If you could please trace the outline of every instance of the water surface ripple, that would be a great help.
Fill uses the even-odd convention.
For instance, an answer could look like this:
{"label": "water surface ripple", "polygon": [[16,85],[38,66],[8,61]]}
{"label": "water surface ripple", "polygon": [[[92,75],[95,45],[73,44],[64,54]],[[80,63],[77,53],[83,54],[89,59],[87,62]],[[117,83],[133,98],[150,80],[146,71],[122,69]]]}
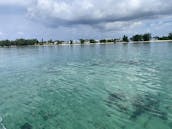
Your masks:
{"label": "water surface ripple", "polygon": [[123,44],[79,46],[28,47],[16,48],[0,48],[0,116],[2,119],[0,122],[0,128],[15,129],[172,129],[172,77],[172,43],[168,43]]}

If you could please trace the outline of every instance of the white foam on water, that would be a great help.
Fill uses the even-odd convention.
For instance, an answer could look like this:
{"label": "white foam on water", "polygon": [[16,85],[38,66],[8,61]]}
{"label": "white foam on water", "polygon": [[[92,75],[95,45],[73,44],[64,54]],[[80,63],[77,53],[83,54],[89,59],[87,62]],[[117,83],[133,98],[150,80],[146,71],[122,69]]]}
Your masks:
{"label": "white foam on water", "polygon": [[3,122],[3,120],[1,116],[0,119],[0,124],[2,129],[6,129],[6,128],[2,122]]}
{"label": "white foam on water", "polygon": [[3,120],[1,116],[0,118],[0,123],[2,123],[2,119]]}
{"label": "white foam on water", "polygon": [[1,122],[2,129],[6,129],[6,128]]}

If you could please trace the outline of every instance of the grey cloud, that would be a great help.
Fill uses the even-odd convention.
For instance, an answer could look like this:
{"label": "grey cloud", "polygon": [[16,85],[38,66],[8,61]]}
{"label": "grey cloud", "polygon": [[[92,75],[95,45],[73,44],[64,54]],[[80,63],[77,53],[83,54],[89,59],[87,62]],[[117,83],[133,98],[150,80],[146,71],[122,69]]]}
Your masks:
{"label": "grey cloud", "polygon": [[33,3],[35,0],[1,0],[0,3],[1,6],[8,6],[6,5],[13,6],[17,6],[15,5],[20,6],[27,6]]}
{"label": "grey cloud", "polygon": [[120,0],[122,1],[116,0],[82,0],[84,1],[76,0],[71,1],[65,0],[67,1],[55,0],[36,0],[34,5],[28,8],[28,14],[34,19],[38,21],[42,21],[45,24],[54,27],[63,26],[74,25],[87,24],[92,26],[96,26],[101,24],[114,23],[114,22],[121,23],[125,24],[125,21],[142,20],[147,19],[151,19],[162,16],[167,15],[171,15],[172,10],[171,5],[172,5],[172,1],[166,0]]}
{"label": "grey cloud", "polygon": [[[81,0],[30,0],[26,1],[22,0],[0,0],[0,39],[4,39],[27,38],[38,38],[40,39],[44,37],[46,39],[67,39],[90,38],[121,37],[124,33],[130,36],[136,33],[141,33],[150,32],[156,35],[165,35],[171,31],[172,27],[172,7],[171,9],[172,1],[170,0]],[[25,32],[23,33],[16,33],[18,32]]]}
{"label": "grey cloud", "polygon": [[13,15],[23,14],[27,12],[27,9],[21,6],[17,6],[7,5],[0,5],[0,14],[3,15],[11,15],[15,14]]}

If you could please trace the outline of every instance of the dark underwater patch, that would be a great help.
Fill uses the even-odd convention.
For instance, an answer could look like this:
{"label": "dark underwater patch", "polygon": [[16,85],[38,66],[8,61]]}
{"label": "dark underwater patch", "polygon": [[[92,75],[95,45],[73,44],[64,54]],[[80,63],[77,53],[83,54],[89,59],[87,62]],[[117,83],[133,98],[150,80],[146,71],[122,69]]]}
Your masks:
{"label": "dark underwater patch", "polygon": [[21,129],[32,129],[32,125],[28,123],[26,123],[19,128]]}
{"label": "dark underwater patch", "polygon": [[111,101],[120,101],[124,100],[124,96],[123,96],[120,94],[115,93],[111,93],[110,95],[109,93],[109,98],[107,98]]}
{"label": "dark underwater patch", "polygon": [[124,103],[128,100],[126,98],[122,93],[118,93],[114,92],[115,93],[109,93],[108,99],[106,100],[105,101],[107,106],[114,109],[119,111],[120,112],[127,113],[128,115],[128,109],[125,105]]}
{"label": "dark underwater patch", "polygon": [[120,64],[133,65],[141,65],[139,64],[146,62],[143,60],[136,61],[134,60],[125,60],[121,61],[122,60],[118,61],[115,61]]}
{"label": "dark underwater patch", "polygon": [[169,125],[168,126],[172,129],[172,122],[171,122],[167,124]]}
{"label": "dark underwater patch", "polygon": [[147,94],[143,96],[141,95],[137,95],[134,100],[135,101],[130,102],[133,110],[130,110],[128,107],[124,106],[128,100],[127,100],[125,95],[120,93],[109,93],[108,99],[105,101],[107,106],[111,108],[116,108],[114,109],[124,113],[128,113],[130,114],[129,118],[132,120],[135,120],[143,114],[145,113],[150,115],[151,116],[164,120],[168,120],[168,114],[160,109],[160,103],[159,96],[154,95],[150,94]]}
{"label": "dark underwater patch", "polygon": [[135,100],[132,104],[132,106],[133,106],[135,110],[132,113],[131,117],[129,118],[134,119],[135,119],[140,116],[144,113],[147,113],[153,116],[153,117],[157,117],[163,120],[167,120],[168,118],[167,113],[163,111],[162,111],[159,109],[160,101],[157,97],[149,94],[147,95],[143,96],[145,97],[140,97]]}

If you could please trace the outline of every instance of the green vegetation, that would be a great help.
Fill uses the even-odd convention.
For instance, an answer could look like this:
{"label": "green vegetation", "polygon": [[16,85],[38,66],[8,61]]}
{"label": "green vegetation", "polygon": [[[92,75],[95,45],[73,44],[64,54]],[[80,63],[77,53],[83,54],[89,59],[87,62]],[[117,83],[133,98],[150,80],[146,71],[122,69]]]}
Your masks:
{"label": "green vegetation", "polygon": [[51,39],[47,42],[49,43],[53,43],[52,39]]}
{"label": "green vegetation", "polygon": [[73,42],[74,41],[70,40],[70,44],[73,44]]}
{"label": "green vegetation", "polygon": [[108,43],[114,42],[114,39],[108,39],[107,42]]}
{"label": "green vegetation", "polygon": [[80,39],[80,43],[83,44],[84,44],[85,40],[84,39]]}
{"label": "green vegetation", "polygon": [[97,43],[97,41],[93,39],[90,39],[90,43]]}
{"label": "green vegetation", "polygon": [[63,43],[65,41],[61,41],[57,40],[53,42],[55,43],[54,44],[58,45]]}
{"label": "green vegetation", "polygon": [[98,42],[102,43],[106,43],[106,39],[103,39]]}
{"label": "green vegetation", "polygon": [[143,35],[143,40],[146,41],[150,41],[152,37],[150,33],[147,33]]}
{"label": "green vegetation", "polygon": [[35,45],[39,43],[37,39],[18,39],[14,41],[6,40],[4,40],[0,41],[0,46],[20,46],[31,45]]}
{"label": "green vegetation", "polygon": [[133,41],[143,41],[143,36],[138,34],[136,35],[135,35],[130,39]]}
{"label": "green vegetation", "polygon": [[[56,40],[54,41],[51,39],[47,41],[44,41],[43,38],[40,42],[36,39],[24,39],[8,40],[1,40],[0,43],[0,47],[11,46],[18,46],[35,45],[53,45],[66,44],[70,44],[81,43],[79,44],[91,43],[91,44],[100,42],[101,43],[110,43],[114,42],[112,43],[121,42],[129,42],[129,40],[128,36],[124,35],[121,39],[102,39],[98,41],[99,40],[91,39],[80,39],[77,41],[70,40],[68,41],[64,41]],[[150,33],[146,33],[144,34],[137,34],[131,37],[130,40],[133,41],[149,41],[153,38],[152,37]],[[154,39],[159,40],[172,40],[172,33],[169,33],[168,36],[156,37],[158,36],[154,37]]]}
{"label": "green vegetation", "polygon": [[172,40],[172,32],[171,34],[170,32],[168,36],[169,40]]}
{"label": "green vegetation", "polygon": [[157,37],[158,40],[168,40],[170,39],[166,36],[162,36],[164,37]]}
{"label": "green vegetation", "polygon": [[133,41],[150,41],[152,37],[150,33],[145,33],[147,34],[142,34],[144,35],[140,34],[135,35],[130,39]]}
{"label": "green vegetation", "polygon": [[129,42],[128,37],[124,35],[122,40],[124,41],[122,42]]}
{"label": "green vegetation", "polygon": [[111,43],[116,41],[116,39],[102,39],[98,41],[101,43]]}
{"label": "green vegetation", "polygon": [[156,37],[155,38],[159,40],[172,40],[172,33],[169,33],[168,36]]}

